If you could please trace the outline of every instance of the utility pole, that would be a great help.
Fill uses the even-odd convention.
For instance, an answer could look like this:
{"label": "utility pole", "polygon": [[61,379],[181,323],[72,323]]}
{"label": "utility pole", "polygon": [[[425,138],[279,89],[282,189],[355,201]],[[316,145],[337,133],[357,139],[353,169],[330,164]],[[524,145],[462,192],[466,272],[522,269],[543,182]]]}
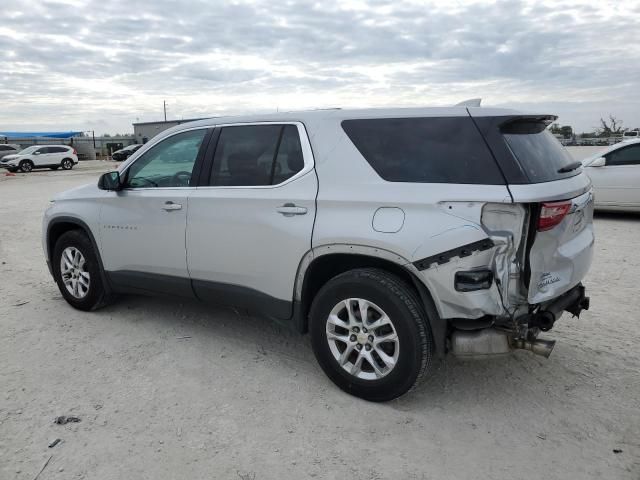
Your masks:
{"label": "utility pole", "polygon": [[165,123],[167,121],[166,110],[166,101],[163,101],[164,115],[164,119]]}

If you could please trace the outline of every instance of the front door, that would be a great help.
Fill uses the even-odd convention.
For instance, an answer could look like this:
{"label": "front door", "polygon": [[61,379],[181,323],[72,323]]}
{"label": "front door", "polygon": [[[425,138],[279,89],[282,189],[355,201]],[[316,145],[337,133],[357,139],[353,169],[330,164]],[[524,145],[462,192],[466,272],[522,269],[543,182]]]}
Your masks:
{"label": "front door", "polygon": [[640,144],[633,144],[612,151],[605,155],[606,163],[604,167],[588,167],[589,175],[592,180],[596,197],[596,204],[604,206],[629,207],[640,207]]}
{"label": "front door", "polygon": [[312,231],[315,215],[315,200],[318,186],[313,166],[313,160],[306,131],[300,123],[221,126],[210,173],[204,186],[199,186],[190,196],[187,233],[187,259],[194,289],[198,297],[215,302],[243,307],[270,316],[283,319],[291,316],[294,285],[299,262],[311,246]]}
{"label": "front door", "polygon": [[207,133],[207,129],[195,129],[175,134],[162,140],[141,156],[121,174],[126,188],[117,192],[108,192],[104,197],[100,217],[102,256],[105,270],[117,291],[140,291],[163,292],[188,296],[192,295],[186,261],[185,234],[189,195],[194,190],[190,183]]}
{"label": "front door", "polygon": [[33,161],[35,166],[44,166],[54,162],[50,162],[50,159],[54,156],[50,152],[50,147],[42,147],[36,150],[32,156]]}

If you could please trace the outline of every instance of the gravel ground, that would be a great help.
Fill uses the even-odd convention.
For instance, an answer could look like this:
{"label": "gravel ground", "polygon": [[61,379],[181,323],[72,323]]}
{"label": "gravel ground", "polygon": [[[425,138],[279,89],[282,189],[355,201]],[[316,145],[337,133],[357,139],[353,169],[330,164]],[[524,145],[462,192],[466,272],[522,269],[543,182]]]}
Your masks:
{"label": "gravel ground", "polygon": [[[53,193],[94,180],[113,164],[86,161],[70,172],[37,172],[0,179],[0,479],[33,479],[50,458],[39,479],[222,479],[341,478],[364,479],[640,479],[640,380],[638,292],[640,216],[597,215],[597,254],[586,284],[592,299],[592,309],[579,319],[564,318],[546,337],[559,340],[548,361],[523,351],[501,359],[463,362],[450,358],[415,392],[387,404],[368,403],[346,395],[333,386],[317,366],[307,339],[264,319],[243,317],[231,310],[178,300],[129,297],[90,315],[72,309],[65,303],[47,271],[40,244],[42,213]],[[77,415],[80,422],[57,426],[52,422],[57,415]],[[47,445],[58,437],[62,441],[52,449]]]}

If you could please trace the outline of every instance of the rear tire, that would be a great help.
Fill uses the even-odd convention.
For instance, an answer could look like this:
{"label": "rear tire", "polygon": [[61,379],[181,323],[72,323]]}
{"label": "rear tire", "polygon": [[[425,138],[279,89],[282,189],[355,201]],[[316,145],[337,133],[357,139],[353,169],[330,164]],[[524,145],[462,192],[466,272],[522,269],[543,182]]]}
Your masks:
{"label": "rear tire", "polygon": [[397,276],[383,270],[370,268],[351,270],[335,277],[322,287],[314,299],[310,313],[310,330],[312,347],[319,364],[330,379],[342,390],[366,400],[380,402],[394,399],[411,390],[428,372],[432,363],[434,345],[429,320],[416,291],[406,282]]}
{"label": "rear tire", "polygon": [[66,158],[62,160],[61,165],[64,170],[70,170],[73,168],[74,164],[73,160],[68,158]]}
{"label": "rear tire", "polygon": [[24,173],[28,173],[32,171],[34,166],[33,162],[30,160],[24,160],[19,163],[19,169]]}
{"label": "rear tire", "polygon": [[94,310],[103,306],[109,301],[109,296],[104,284],[100,264],[92,243],[86,234],[80,230],[73,230],[62,234],[56,243],[52,258],[52,268],[56,282],[63,297],[74,308],[85,311]]}

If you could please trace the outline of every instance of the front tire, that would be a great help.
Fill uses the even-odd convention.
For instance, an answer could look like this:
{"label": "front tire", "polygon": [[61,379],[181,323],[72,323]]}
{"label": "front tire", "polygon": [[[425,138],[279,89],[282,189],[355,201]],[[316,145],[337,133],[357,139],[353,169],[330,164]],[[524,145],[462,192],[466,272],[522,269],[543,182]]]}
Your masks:
{"label": "front tire", "polygon": [[74,164],[73,160],[68,158],[62,160],[61,165],[64,170],[70,170],[73,168]]}
{"label": "front tire", "polygon": [[320,365],[329,378],[342,390],[367,400],[378,402],[392,400],[411,390],[427,372],[431,366],[433,353],[433,339],[427,315],[415,290],[406,282],[397,276],[383,270],[371,268],[351,270],[335,277],[322,287],[314,299],[310,313],[310,331],[313,350]]}
{"label": "front tire", "polygon": [[61,293],[67,302],[76,309],[87,311],[93,310],[102,306],[107,302],[108,296],[102,278],[101,267],[91,241],[85,233],[79,230],[72,230],[61,235],[55,246],[52,259],[52,266],[55,279]]}
{"label": "front tire", "polygon": [[20,171],[24,173],[28,173],[32,171],[34,166],[33,162],[30,160],[24,160],[19,163],[19,167]]}

